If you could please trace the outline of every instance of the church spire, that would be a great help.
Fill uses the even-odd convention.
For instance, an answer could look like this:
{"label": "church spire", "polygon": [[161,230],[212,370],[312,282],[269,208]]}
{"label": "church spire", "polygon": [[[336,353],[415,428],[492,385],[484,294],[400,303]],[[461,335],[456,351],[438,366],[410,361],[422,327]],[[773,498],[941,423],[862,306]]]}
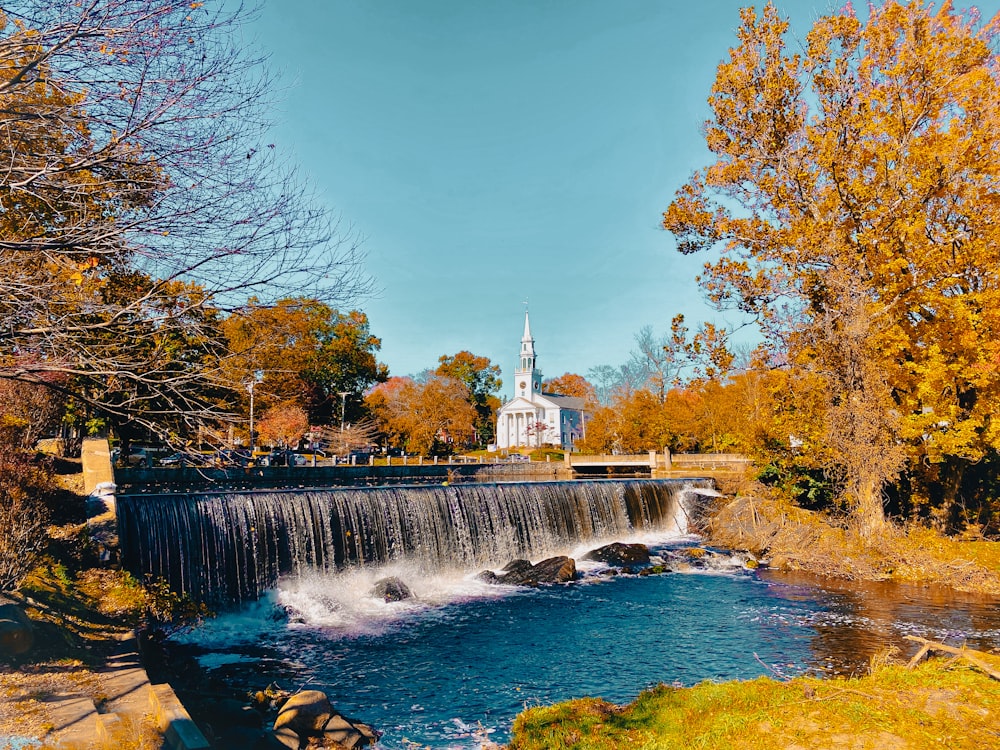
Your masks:
{"label": "church spire", "polygon": [[536,367],[536,354],[534,346],[534,340],[531,335],[529,315],[526,308],[525,313],[524,331],[521,342],[519,362],[515,369],[516,395],[532,400],[533,394],[541,392],[541,373]]}

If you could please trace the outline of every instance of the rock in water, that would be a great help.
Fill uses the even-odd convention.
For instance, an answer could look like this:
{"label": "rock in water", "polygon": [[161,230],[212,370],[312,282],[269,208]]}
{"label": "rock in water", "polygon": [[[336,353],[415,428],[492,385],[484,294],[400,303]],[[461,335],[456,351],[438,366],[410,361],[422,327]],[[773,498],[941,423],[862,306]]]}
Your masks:
{"label": "rock in water", "polygon": [[384,599],[387,602],[397,602],[413,598],[412,592],[403,581],[396,577],[389,577],[380,580],[375,583],[373,590],[373,596]]}
{"label": "rock in water", "polygon": [[19,606],[10,601],[0,600],[0,653],[8,655],[18,655],[26,653],[33,646],[34,634],[30,620]]}
{"label": "rock in water", "polygon": [[532,568],[532,564],[529,560],[523,559],[515,559],[508,563],[503,569],[503,573],[515,576],[519,576],[522,575]]}
{"label": "rock in water", "polygon": [[328,740],[338,743],[335,747],[357,748],[372,745],[376,743],[380,735],[370,727],[360,722],[335,714],[327,725],[324,736]]}
{"label": "rock in water", "polygon": [[616,542],[589,552],[582,558],[586,560],[595,560],[613,566],[621,566],[641,564],[646,564],[650,562],[649,548],[643,544],[628,544]]}
{"label": "rock in water", "polygon": [[549,583],[567,582],[575,579],[576,575],[575,561],[570,557],[560,556],[544,560],[534,565],[524,560],[516,560],[505,567],[504,574],[496,578],[495,583],[511,585],[535,585]]}
{"label": "rock in water", "polygon": [[315,690],[306,690],[292,695],[285,703],[280,710],[273,726],[275,732],[282,730],[290,730],[301,738],[317,736],[323,732],[330,719],[334,714],[334,710],[328,698],[323,692]]}
{"label": "rock in water", "polygon": [[559,556],[544,560],[533,566],[530,572],[538,583],[568,582],[576,579],[576,571],[575,560],[566,556]]}
{"label": "rock in water", "polygon": [[494,571],[488,569],[482,571],[476,575],[476,579],[486,583],[494,584],[499,583],[499,579],[497,575]]}

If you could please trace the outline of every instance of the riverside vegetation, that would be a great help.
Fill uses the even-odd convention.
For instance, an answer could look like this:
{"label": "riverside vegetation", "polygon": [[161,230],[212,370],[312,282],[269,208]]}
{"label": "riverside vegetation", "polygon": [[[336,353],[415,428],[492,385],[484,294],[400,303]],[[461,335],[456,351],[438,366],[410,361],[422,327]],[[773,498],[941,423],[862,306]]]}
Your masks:
{"label": "riverside vegetation", "polygon": [[[515,720],[509,750],[608,749],[626,747],[650,749],[682,747],[801,750],[805,748],[979,748],[1000,746],[1000,655],[966,651],[967,658],[950,654],[911,664],[901,664],[898,652],[888,651],[873,658],[867,675],[836,679],[765,677],[743,682],[704,683],[688,688],[660,685],[644,692],[630,705],[620,707],[597,698],[585,698],[547,707],[530,707]],[[875,545],[850,525],[830,515],[797,508],[772,489],[750,483],[733,499],[724,500],[710,517],[705,538],[712,545],[750,551],[777,569],[798,570],[843,580],[884,580],[922,585],[943,585],[962,591],[1000,597],[1000,542],[968,538],[950,538],[923,527],[887,527],[891,531]]]}

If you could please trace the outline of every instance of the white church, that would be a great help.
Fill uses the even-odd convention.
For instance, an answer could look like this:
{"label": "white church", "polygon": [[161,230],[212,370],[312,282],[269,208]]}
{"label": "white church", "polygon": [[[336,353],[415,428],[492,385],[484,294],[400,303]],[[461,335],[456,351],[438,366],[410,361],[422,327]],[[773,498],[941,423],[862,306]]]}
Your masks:
{"label": "white church", "polygon": [[502,450],[523,447],[533,448],[548,445],[569,451],[574,449],[575,442],[585,436],[586,415],[584,399],[541,392],[542,374],[536,367],[536,355],[528,315],[526,310],[523,336],[521,342],[519,362],[514,372],[514,397],[500,408],[498,415],[496,437],[498,449]]}

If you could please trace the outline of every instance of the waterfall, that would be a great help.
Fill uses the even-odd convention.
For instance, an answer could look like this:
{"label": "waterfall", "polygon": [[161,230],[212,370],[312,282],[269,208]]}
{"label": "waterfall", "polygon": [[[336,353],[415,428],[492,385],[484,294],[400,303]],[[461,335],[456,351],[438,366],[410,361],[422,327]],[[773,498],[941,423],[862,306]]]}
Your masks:
{"label": "waterfall", "polygon": [[532,557],[571,543],[599,540],[645,530],[687,531],[682,497],[686,488],[709,486],[709,481],[623,479],[619,480],[502,483],[425,486],[396,486],[120,496],[117,505],[120,545],[124,565],[138,576],[149,574],[166,579],[174,590],[188,593],[201,602],[230,603],[254,599],[277,584],[279,577],[408,559],[429,570],[442,567],[473,569],[499,566],[517,557]]}

